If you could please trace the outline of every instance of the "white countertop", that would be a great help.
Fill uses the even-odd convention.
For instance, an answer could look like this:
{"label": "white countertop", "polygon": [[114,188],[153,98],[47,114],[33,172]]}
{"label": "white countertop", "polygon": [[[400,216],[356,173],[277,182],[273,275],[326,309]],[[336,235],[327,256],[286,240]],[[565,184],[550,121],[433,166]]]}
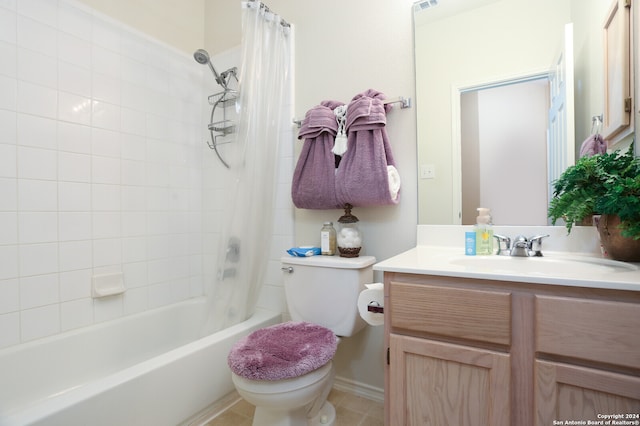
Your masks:
{"label": "white countertop", "polygon": [[[465,256],[463,240],[465,227],[457,227],[453,233],[460,236],[458,244],[441,244],[437,237],[430,240],[438,245],[428,245],[429,238],[421,238],[419,233],[418,243],[416,247],[374,265],[374,270],[380,271],[492,280],[534,283],[539,284],[640,291],[640,264],[636,263],[620,262],[609,260],[594,252],[574,252],[550,250],[568,243],[563,241],[548,244],[549,250],[543,249],[544,257],[540,258],[531,257],[489,256]],[[567,237],[554,231],[552,237],[559,239]],[[443,228],[437,227],[437,234],[441,233]]]}

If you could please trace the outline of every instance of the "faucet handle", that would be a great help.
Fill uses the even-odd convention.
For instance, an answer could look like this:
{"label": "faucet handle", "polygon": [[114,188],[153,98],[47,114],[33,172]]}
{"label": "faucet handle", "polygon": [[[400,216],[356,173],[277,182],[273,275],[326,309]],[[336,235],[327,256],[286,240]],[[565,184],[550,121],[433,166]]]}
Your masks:
{"label": "faucet handle", "polygon": [[542,257],[543,255],[541,250],[542,248],[542,239],[550,236],[547,234],[545,235],[538,235],[530,238],[529,241],[529,249],[531,252],[530,256],[538,257]]}
{"label": "faucet handle", "polygon": [[494,239],[495,237],[498,242],[498,249],[496,253],[497,255],[501,255],[506,254],[507,256],[510,252],[511,245],[511,241],[510,237],[496,234],[494,234]]}

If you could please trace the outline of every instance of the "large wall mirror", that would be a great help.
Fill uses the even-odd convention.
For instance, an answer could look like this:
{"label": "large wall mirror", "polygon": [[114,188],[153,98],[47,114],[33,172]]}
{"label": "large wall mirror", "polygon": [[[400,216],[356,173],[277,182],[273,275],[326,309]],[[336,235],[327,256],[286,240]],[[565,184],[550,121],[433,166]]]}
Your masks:
{"label": "large wall mirror", "polygon": [[[427,0],[414,4],[416,84],[418,195],[418,224],[474,224],[475,207],[491,207],[495,224],[504,225],[548,225],[546,214],[552,177],[574,162],[582,143],[594,130],[594,117],[602,115],[604,107],[603,24],[613,0]],[[632,134],[620,143],[631,143]]]}

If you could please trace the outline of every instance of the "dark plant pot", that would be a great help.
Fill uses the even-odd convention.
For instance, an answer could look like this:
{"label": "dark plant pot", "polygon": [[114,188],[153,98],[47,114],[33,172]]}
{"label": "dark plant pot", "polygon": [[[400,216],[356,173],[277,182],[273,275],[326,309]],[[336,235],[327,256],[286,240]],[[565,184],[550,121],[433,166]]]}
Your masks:
{"label": "dark plant pot", "polygon": [[620,220],[617,215],[602,215],[598,223],[597,229],[599,233],[601,243],[608,257],[615,260],[630,262],[640,262],[640,240],[635,240],[631,238],[623,237],[619,228]]}

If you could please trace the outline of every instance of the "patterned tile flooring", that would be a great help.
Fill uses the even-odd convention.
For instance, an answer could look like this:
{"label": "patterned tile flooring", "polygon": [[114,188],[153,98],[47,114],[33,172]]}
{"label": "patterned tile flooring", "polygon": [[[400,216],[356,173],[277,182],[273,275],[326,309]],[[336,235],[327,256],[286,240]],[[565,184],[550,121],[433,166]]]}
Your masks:
{"label": "patterned tile flooring", "polygon": [[[335,426],[384,426],[384,412],[383,403],[345,392],[333,389],[329,395],[328,399],[333,404],[336,409],[336,421]],[[204,426],[251,426],[253,419],[254,407],[242,399],[235,404],[218,416],[206,423]]]}

